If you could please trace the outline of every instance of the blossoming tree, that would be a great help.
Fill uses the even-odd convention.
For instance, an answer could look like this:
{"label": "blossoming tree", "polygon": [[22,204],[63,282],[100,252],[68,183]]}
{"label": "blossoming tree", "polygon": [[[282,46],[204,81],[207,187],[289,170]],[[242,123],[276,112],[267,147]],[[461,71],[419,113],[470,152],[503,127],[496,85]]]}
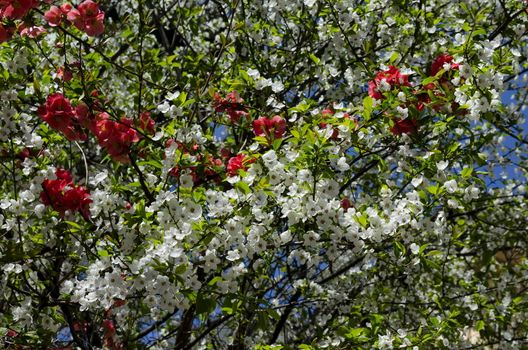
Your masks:
{"label": "blossoming tree", "polygon": [[525,184],[528,167],[525,109],[527,98],[527,1],[367,0],[280,0],[78,1],[0,0],[0,347],[6,349],[454,349],[519,349],[528,346],[527,251],[528,204]]}

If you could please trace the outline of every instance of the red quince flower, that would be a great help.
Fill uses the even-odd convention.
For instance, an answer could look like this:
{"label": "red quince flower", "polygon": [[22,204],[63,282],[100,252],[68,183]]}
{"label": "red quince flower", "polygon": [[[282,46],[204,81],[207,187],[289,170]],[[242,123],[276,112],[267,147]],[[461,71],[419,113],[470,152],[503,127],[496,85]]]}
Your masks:
{"label": "red quince flower", "polygon": [[103,112],[98,115],[96,119],[95,130],[99,145],[107,150],[107,151],[114,160],[124,163],[128,163],[130,160],[128,155],[131,145],[140,140],[140,136],[138,132],[131,127],[132,124],[132,120],[124,117],[118,122],[112,121],[107,113]]}
{"label": "red quince flower", "polygon": [[65,16],[64,14],[59,7],[55,6],[51,6],[49,10],[45,12],[44,17],[50,26],[59,26],[64,18]]}
{"label": "red quince flower", "polygon": [[10,329],[8,329],[8,330],[5,334],[6,337],[16,337],[20,334],[14,330]]}
{"label": "red quince flower", "polygon": [[55,93],[48,96],[46,104],[38,108],[37,112],[42,119],[47,122],[52,128],[57,129],[61,129],[65,127],[71,120],[74,116],[73,109],[69,100],[60,93]]}
{"label": "red quince flower", "polygon": [[24,24],[19,27],[21,37],[22,36],[26,36],[31,38],[35,38],[42,34],[46,32],[46,31],[43,27],[37,26],[29,26],[29,27]]}
{"label": "red quince flower", "polygon": [[416,120],[408,119],[397,119],[399,120],[395,120],[394,124],[395,125],[390,128],[390,132],[395,135],[409,134],[413,134],[417,132],[418,128],[418,123]]}
{"label": "red quince flower", "polygon": [[118,341],[116,329],[115,325],[113,321],[109,319],[104,319],[102,323],[102,327],[104,331],[103,335],[103,339],[106,347],[112,350],[119,350],[123,349],[123,344],[122,344]]}
{"label": "red quince flower", "polygon": [[89,205],[92,201],[89,197],[89,192],[85,187],[74,185],[72,179],[71,174],[66,170],[58,168],[55,173],[57,178],[53,180],[45,179],[42,183],[43,190],[40,195],[41,200],[46,206],[50,206],[57,211],[58,211],[62,217],[66,211],[80,212],[85,218],[89,218]]}
{"label": "red quince flower", "polygon": [[369,81],[368,84],[368,92],[369,96],[375,99],[382,99],[384,98],[382,94],[377,89],[377,83],[374,81]]}
{"label": "red quince flower", "polygon": [[139,123],[139,128],[141,129],[148,134],[152,135],[155,134],[155,122],[151,117],[151,116],[150,112],[146,111],[141,113]]}
{"label": "red quince flower", "polygon": [[67,15],[73,8],[73,6],[72,5],[68,3],[65,3],[60,6],[60,8],[61,12],[65,15]]}
{"label": "red quince flower", "polygon": [[384,97],[382,91],[380,91],[380,85],[384,84],[388,84],[388,88],[392,89],[399,86],[410,86],[408,79],[409,75],[403,74],[400,73],[399,69],[393,66],[389,66],[388,70],[377,72],[375,79],[368,82],[368,90],[369,96],[375,99],[383,99]]}
{"label": "red quince flower", "polygon": [[114,334],[116,331],[115,325],[114,324],[112,320],[106,319],[104,319],[102,325],[106,332]]}
{"label": "red quince flower", "polygon": [[20,19],[24,17],[31,9],[37,7],[39,2],[38,0],[0,0],[0,19],[4,18],[11,19]]}
{"label": "red quince flower", "polygon": [[454,58],[450,55],[444,53],[435,58],[431,66],[430,73],[431,76],[435,76],[441,69],[443,69],[444,64],[449,63],[452,69],[458,70],[459,68],[459,64],[453,62]]}
{"label": "red quince flower", "polygon": [[78,140],[83,141],[87,139],[87,135],[81,130],[76,116],[69,100],[59,93],[55,93],[48,96],[46,103],[37,109],[37,113],[41,118],[43,120],[49,124],[51,128],[62,132],[69,141],[76,141]]}
{"label": "red quince flower", "polygon": [[55,173],[57,178],[58,179],[63,180],[67,182],[67,184],[71,184],[72,182],[72,177],[69,171],[61,168],[58,168]]}
{"label": "red quince flower", "polygon": [[233,92],[228,93],[225,98],[222,98],[221,95],[216,92],[213,98],[213,107],[216,112],[226,112],[230,119],[231,123],[236,123],[241,118],[247,118],[249,114],[245,106],[243,106],[244,100],[237,95],[239,94],[235,91],[231,91]]}
{"label": "red quince flower", "polygon": [[104,12],[100,10],[98,5],[91,0],[87,0],[82,3],[75,9],[70,10],[67,15],[67,19],[73,23],[78,29],[85,32],[90,36],[98,36],[104,32],[104,25],[103,21],[105,16]]}
{"label": "red quince flower", "polygon": [[335,114],[335,113],[332,109],[328,108],[325,108],[325,109],[321,111],[321,115],[324,117],[331,116]]}
{"label": "red quince flower", "polygon": [[253,131],[256,136],[265,136],[269,139],[273,135],[274,138],[281,138],[286,130],[286,121],[280,116],[277,115],[270,119],[263,116],[253,121]]}
{"label": "red quince flower", "polygon": [[0,43],[8,41],[12,36],[13,32],[13,28],[12,28],[8,26],[4,26],[4,25],[0,23]]}
{"label": "red quince flower", "polygon": [[349,198],[345,197],[340,202],[341,207],[343,208],[344,212],[347,212],[349,208],[353,207],[352,203]]}
{"label": "red quince flower", "polygon": [[65,3],[59,7],[55,6],[51,6],[49,10],[45,12],[44,17],[48,24],[53,27],[55,26],[59,26],[62,22],[63,20],[67,20],[67,16],[68,14],[72,9],[73,8],[71,4]]}
{"label": "red quince flower", "polygon": [[237,156],[233,157],[228,160],[227,169],[228,175],[230,176],[234,176],[238,174],[238,170],[247,170],[247,166],[255,161],[255,159],[254,158],[250,158],[243,154],[238,154]]}
{"label": "red quince flower", "polygon": [[25,147],[25,148],[21,150],[21,151],[17,153],[16,157],[22,161],[23,161],[31,156],[31,150],[29,148]]}
{"label": "red quince flower", "polygon": [[90,110],[89,106],[85,102],[81,101],[75,108],[75,114],[80,125],[87,129],[91,132],[96,135],[96,118]]}
{"label": "red quince flower", "polygon": [[62,66],[57,69],[57,77],[66,82],[67,82],[71,81],[73,77],[73,73],[69,67]]}
{"label": "red quince flower", "polygon": [[89,205],[92,201],[89,196],[89,192],[85,188],[81,186],[74,186],[69,190],[64,193],[63,199],[66,205],[70,211],[80,211],[85,218],[89,217]]}

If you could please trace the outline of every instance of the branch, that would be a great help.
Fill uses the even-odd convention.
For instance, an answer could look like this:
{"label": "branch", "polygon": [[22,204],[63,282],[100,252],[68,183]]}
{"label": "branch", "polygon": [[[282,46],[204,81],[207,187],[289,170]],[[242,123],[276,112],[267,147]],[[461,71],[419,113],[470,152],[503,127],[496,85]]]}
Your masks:
{"label": "branch", "polygon": [[172,317],[178,312],[178,308],[176,310],[166,315],[161,319],[157,321],[150,326],[145,329],[131,339],[129,340],[124,342],[124,346],[132,342],[134,342],[141,339],[157,328],[162,324],[167,321]]}
{"label": "branch", "polygon": [[275,328],[271,338],[270,339],[268,343],[269,344],[271,345],[275,343],[280,333],[283,329],[287,321],[287,320],[294,308],[298,299],[299,299],[301,295],[301,290],[296,290],[298,291],[294,294],[290,300],[290,303],[286,308],[281,316],[281,317]]}
{"label": "branch", "polygon": [[130,157],[131,164],[138,174],[140,184],[148,200],[149,204],[153,202],[155,200],[152,194],[149,190],[145,182],[145,180],[143,174],[139,168],[134,158],[130,153],[129,155],[129,159]]}
{"label": "branch", "polygon": [[361,256],[341,268],[329,276],[323,279],[318,282],[315,283],[319,284],[323,284],[328,282],[346,272],[353,267],[359,263],[363,260],[365,256]]}
{"label": "branch", "polygon": [[211,332],[225,322],[230,319],[235,315],[233,314],[229,315],[227,315],[215,321],[205,330],[191,342],[182,350],[189,350]]}
{"label": "branch", "polygon": [[189,309],[185,311],[176,339],[175,349],[183,349],[187,346],[191,333],[192,327],[192,323],[194,318],[196,305],[192,305]]}
{"label": "branch", "polygon": [[378,164],[379,160],[375,159],[376,160],[373,160],[364,167],[342,185],[339,191],[339,194],[342,194],[345,189],[349,186],[356,180],[366,173]]}
{"label": "branch", "polygon": [[504,22],[498,27],[489,35],[488,40],[492,40],[500,34],[501,34],[503,30],[505,30],[508,25],[517,17],[522,13],[528,10],[528,6],[526,6],[512,15],[509,15],[505,10],[506,16],[506,18]]}

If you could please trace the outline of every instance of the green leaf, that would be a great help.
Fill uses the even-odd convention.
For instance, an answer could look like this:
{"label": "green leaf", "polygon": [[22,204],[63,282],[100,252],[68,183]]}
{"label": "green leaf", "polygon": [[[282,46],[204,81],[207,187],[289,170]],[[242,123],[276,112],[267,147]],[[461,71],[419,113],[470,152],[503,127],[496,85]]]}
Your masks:
{"label": "green leaf", "polygon": [[196,312],[199,314],[207,314],[211,312],[214,308],[216,305],[215,301],[211,298],[206,297],[203,293],[199,293],[196,300]]}
{"label": "green leaf", "polygon": [[233,308],[229,307],[222,307],[221,310],[229,315],[233,314],[234,312]]}
{"label": "green leaf", "polygon": [[276,320],[279,320],[280,318],[280,316],[277,311],[273,309],[269,309],[268,312],[271,317]]}
{"label": "green leaf", "polygon": [[454,153],[460,146],[460,143],[456,142],[458,143],[455,143],[451,144],[448,150],[448,155],[450,155]]}
{"label": "green leaf", "polygon": [[163,167],[162,163],[156,160],[150,160],[146,161],[142,161],[138,162],[138,165],[150,165],[158,169],[163,169]]}
{"label": "green leaf", "polygon": [[436,76],[432,76],[427,78],[422,81],[422,86],[424,86],[434,82],[438,80]]}
{"label": "green leaf", "polygon": [[373,100],[370,96],[366,96],[363,100],[363,104],[364,110],[363,117],[364,115],[365,120],[369,120],[373,109]]}
{"label": "green leaf", "polygon": [[421,245],[419,249],[419,254],[422,254],[429,245],[429,243],[427,243],[422,245]]}
{"label": "green leaf", "polygon": [[217,283],[217,282],[222,280],[222,278],[218,276],[215,277],[208,282],[208,285],[211,286],[212,286]]}
{"label": "green leaf", "polygon": [[241,69],[240,71],[239,69],[239,74],[242,79],[247,82],[251,82],[252,80],[252,79],[248,74],[246,71]]}
{"label": "green leaf", "polygon": [[272,144],[272,148],[276,151],[279,150],[280,147],[284,139],[283,138],[279,138],[274,140],[273,140]]}
{"label": "green leaf", "polygon": [[268,139],[264,136],[255,136],[254,139],[256,141],[260,144],[264,145],[268,145]]}
{"label": "green leaf", "polygon": [[309,58],[316,64],[318,65],[320,63],[320,59],[313,54],[309,54]]}
{"label": "green leaf", "polygon": [[366,215],[358,215],[360,216],[355,216],[355,220],[363,227],[366,228],[368,225],[368,219]]}
{"label": "green leaf", "polygon": [[462,170],[461,174],[463,178],[467,178],[471,177],[471,176],[473,172],[473,167],[466,167]]}
{"label": "green leaf", "polygon": [[393,52],[390,58],[389,59],[389,64],[393,64],[396,60],[400,58],[400,54],[397,52]]}
{"label": "green leaf", "polygon": [[302,114],[307,112],[310,108],[310,104],[303,100],[297,105],[296,106],[289,109],[290,112],[297,112]]}
{"label": "green leaf", "polygon": [[78,230],[81,230],[81,226],[78,224],[74,222],[70,221],[63,221],[67,224]]}
{"label": "green leaf", "polygon": [[350,329],[346,336],[349,339],[354,339],[358,338],[364,334],[367,329],[365,328],[353,328],[355,329]]}
{"label": "green leaf", "polygon": [[265,313],[263,312],[259,312],[257,315],[257,327],[260,329],[265,330],[269,329],[270,323],[269,324],[269,319]]}
{"label": "green leaf", "polygon": [[184,264],[180,264],[182,265],[177,266],[174,271],[174,273],[180,275],[178,274],[182,274],[187,270],[187,266]]}
{"label": "green leaf", "polygon": [[425,255],[429,257],[431,256],[442,255],[443,253],[441,251],[437,250],[432,250],[430,251]]}
{"label": "green leaf", "polygon": [[426,188],[428,192],[430,192],[432,194],[436,195],[438,193],[439,187],[438,185],[431,185]]}
{"label": "green leaf", "polygon": [[300,139],[300,135],[298,131],[299,130],[293,129],[289,131],[291,132],[290,133],[293,137],[298,139],[299,137]]}
{"label": "green leaf", "polygon": [[247,195],[247,194],[251,193],[251,191],[249,185],[243,181],[240,181],[235,184],[235,187],[240,190],[245,194]]}
{"label": "green leaf", "polygon": [[406,249],[404,245],[400,242],[399,241],[395,241],[394,244],[394,248],[395,252],[399,253],[400,256],[405,256],[406,254]]}

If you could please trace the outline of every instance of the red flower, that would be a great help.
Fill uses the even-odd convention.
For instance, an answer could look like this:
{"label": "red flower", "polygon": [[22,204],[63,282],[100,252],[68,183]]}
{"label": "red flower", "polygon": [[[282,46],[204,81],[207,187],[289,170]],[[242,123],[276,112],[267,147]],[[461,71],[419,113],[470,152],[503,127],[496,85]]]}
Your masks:
{"label": "red flower", "polygon": [[368,84],[368,92],[369,96],[375,99],[382,99],[384,98],[382,94],[377,90],[377,83],[374,81],[369,81]]}
{"label": "red flower", "polygon": [[32,26],[26,27],[25,25],[21,25],[19,28],[21,37],[22,36],[27,36],[31,38],[35,38],[42,34],[46,32],[46,31],[43,27],[37,26]]}
{"label": "red flower", "polygon": [[23,161],[31,156],[31,150],[29,148],[25,147],[25,148],[21,150],[21,151],[17,153],[16,157],[22,161]]}
{"label": "red flower", "polygon": [[57,169],[55,173],[58,179],[53,180],[45,179],[42,184],[43,190],[40,195],[41,200],[45,205],[50,206],[57,211],[63,216],[67,210],[74,212],[79,211],[85,218],[89,218],[89,205],[92,201],[89,197],[89,191],[81,186],[77,186],[73,184],[71,175],[67,170],[61,169]]}
{"label": "red flower", "polygon": [[[335,113],[331,108],[327,108],[321,111],[321,116],[325,118],[333,116]],[[337,127],[333,127],[333,131],[331,137],[331,139],[335,140],[338,138],[339,134],[339,130]],[[324,122],[319,122],[319,127],[323,129],[327,127],[328,123]],[[344,113],[342,116],[343,119],[351,119],[350,115],[348,113]],[[358,122],[356,118],[352,119],[354,123],[356,129],[358,126]]]}
{"label": "red flower", "polygon": [[345,197],[340,202],[340,204],[344,211],[347,212],[349,208],[353,207],[352,203],[349,198]]}
{"label": "red flower", "polygon": [[14,331],[16,330],[9,329],[8,330],[5,334],[6,337],[16,337],[18,336],[18,332]]}
{"label": "red flower", "polygon": [[281,138],[286,130],[286,121],[282,118],[277,115],[270,119],[263,116],[253,121],[253,131],[256,136],[265,136],[269,139],[272,134],[274,138]]}
{"label": "red flower", "polygon": [[73,77],[73,73],[69,67],[66,67],[62,66],[57,69],[57,77],[66,82],[70,82]]}
{"label": "red flower", "polygon": [[[418,111],[423,111],[428,104],[431,103],[431,99],[429,95],[426,91],[419,90],[412,92],[416,95],[417,101],[415,105]],[[424,90],[430,90],[431,88],[432,83],[423,87]]]}
{"label": "red flower", "polygon": [[76,116],[69,100],[59,93],[54,93],[56,94],[49,95],[47,99],[46,104],[39,107],[37,113],[42,119],[50,125],[50,127],[61,132],[71,141],[81,140],[86,140],[87,136],[82,131],[78,122],[77,116]]}
{"label": "red flower", "polygon": [[66,205],[70,211],[80,211],[84,217],[89,217],[89,204],[93,201],[89,197],[89,193],[84,187],[80,186],[74,186],[69,190],[64,193],[63,199]]}
{"label": "red flower", "polygon": [[236,123],[240,118],[249,116],[248,115],[247,109],[243,106],[244,100],[237,95],[239,94],[235,91],[231,91],[233,92],[228,93],[225,98],[222,98],[219,93],[215,93],[213,103],[213,107],[216,112],[226,112],[228,115],[232,123]]}
{"label": "red flower", "polygon": [[405,120],[397,119],[399,120],[395,120],[395,125],[390,128],[390,132],[395,135],[409,134],[413,134],[417,132],[418,127],[418,123],[416,120],[408,119],[403,119]]}
{"label": "red flower", "polygon": [[58,169],[57,169],[55,173],[57,177],[57,179],[63,180],[67,182],[67,184],[71,184],[72,182],[72,178],[70,172],[64,169],[60,168]]}
{"label": "red flower", "polygon": [[108,333],[115,334],[116,333],[116,329],[114,324],[112,320],[106,319],[104,321],[103,319],[102,327],[106,330],[104,331]]}
{"label": "red flower", "polygon": [[4,25],[0,23],[0,43],[8,41],[11,38],[13,33],[13,29],[11,27],[5,26]]}
{"label": "red flower", "polygon": [[49,10],[44,14],[44,17],[50,26],[57,26],[61,24],[63,20],[67,18],[68,13],[72,10],[72,6],[70,4],[66,3],[62,5],[61,4],[60,8],[56,6],[51,6]]}
{"label": "red flower", "polygon": [[132,120],[123,117],[119,122],[111,121],[107,113],[103,112],[97,116],[95,126],[95,132],[100,146],[106,149],[107,151],[114,160],[124,163],[128,163],[130,159],[128,155],[131,144],[140,141],[139,133],[131,127],[132,123]]}
{"label": "red flower", "polygon": [[65,212],[68,209],[63,200],[64,192],[65,188],[72,183],[71,181],[71,177],[68,179],[61,178],[59,172],[62,170],[58,169],[56,173],[58,179],[54,180],[45,179],[42,184],[43,190],[40,195],[41,201],[47,206],[52,206],[56,210],[63,216]]}
{"label": "red flower", "polygon": [[90,36],[98,36],[104,32],[104,12],[100,10],[98,5],[91,0],[86,0],[77,7],[77,9],[73,9],[67,13],[67,19],[73,23],[78,29],[85,32]]}
{"label": "red flower", "polygon": [[119,350],[123,349],[123,344],[122,344],[118,341],[116,329],[115,325],[113,321],[109,319],[105,319],[104,321],[103,319],[102,327],[104,331],[103,335],[103,339],[106,347],[107,347],[112,350]]}
{"label": "red flower", "polygon": [[0,19],[4,18],[11,19],[18,19],[22,18],[33,8],[38,7],[38,0],[0,0]]}
{"label": "red flower", "polygon": [[66,17],[68,13],[73,9],[72,5],[68,3],[65,3],[60,6],[61,13],[62,12]]}
{"label": "red flower", "polygon": [[146,111],[140,114],[139,128],[141,129],[148,134],[152,134],[151,135],[155,134],[155,128],[154,130],[155,125],[155,121],[151,118],[150,113],[151,112]]}
{"label": "red flower", "polygon": [[55,6],[51,6],[49,10],[45,12],[44,17],[50,26],[59,26],[61,23],[63,19],[65,14],[63,13],[59,7]]}
{"label": "red flower", "polygon": [[228,160],[227,169],[228,175],[230,176],[234,176],[238,174],[238,170],[247,170],[247,165],[252,163],[256,160],[247,157],[243,154],[238,154],[237,156],[233,157]]}
{"label": "red flower", "polygon": [[383,93],[379,91],[380,84],[385,83],[389,85],[391,89],[398,86],[410,86],[408,79],[408,75],[400,73],[399,69],[393,66],[389,66],[388,70],[378,72],[373,80],[369,81],[368,86],[368,90],[369,96],[375,99],[384,99]]}
{"label": "red flower", "polygon": [[443,69],[444,64],[448,63],[451,65],[451,69],[455,69],[458,70],[459,68],[459,64],[453,62],[454,58],[448,54],[441,54],[434,60],[431,66],[430,73],[431,76],[435,76],[441,69]]}
{"label": "red flower", "polygon": [[81,101],[75,108],[75,114],[80,125],[87,129],[94,134],[96,134],[96,119],[92,112],[90,110],[87,104]]}
{"label": "red flower", "polygon": [[74,117],[74,113],[70,101],[66,98],[60,93],[56,93],[48,96],[46,104],[38,108],[37,112],[42,119],[47,122],[53,128],[58,130],[66,127]]}

